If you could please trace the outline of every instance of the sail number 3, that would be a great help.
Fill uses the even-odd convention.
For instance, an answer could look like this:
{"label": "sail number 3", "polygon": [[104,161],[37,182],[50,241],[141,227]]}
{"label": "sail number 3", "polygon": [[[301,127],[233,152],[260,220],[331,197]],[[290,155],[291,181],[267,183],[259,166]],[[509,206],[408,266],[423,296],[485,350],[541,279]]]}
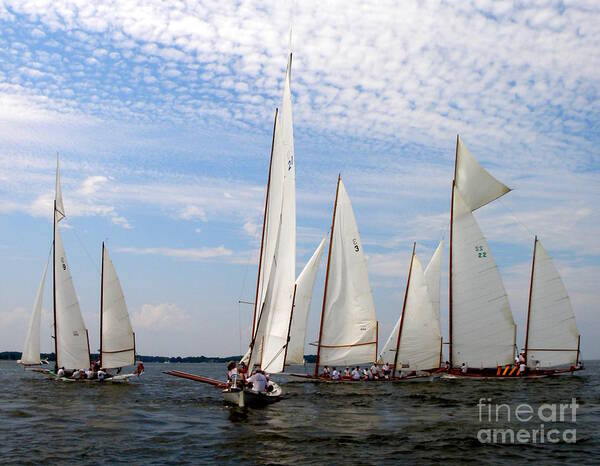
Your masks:
{"label": "sail number 3", "polygon": [[477,252],[478,256],[478,258],[483,258],[487,257],[487,250],[486,252],[483,246],[475,246],[475,251]]}
{"label": "sail number 3", "polygon": [[360,249],[358,245],[358,240],[354,238],[352,241],[352,244],[353,242],[355,252],[359,252],[360,250]]}

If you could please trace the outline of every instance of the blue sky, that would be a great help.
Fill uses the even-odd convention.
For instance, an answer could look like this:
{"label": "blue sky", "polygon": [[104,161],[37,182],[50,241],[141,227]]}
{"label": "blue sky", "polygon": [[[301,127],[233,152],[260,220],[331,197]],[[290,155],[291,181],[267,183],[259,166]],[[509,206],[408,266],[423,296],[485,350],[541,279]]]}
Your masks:
{"label": "blue sky", "polygon": [[[0,258],[0,350],[20,350],[27,321],[50,245],[55,155],[61,153],[65,221],[64,240],[93,349],[98,346],[100,243],[105,240],[120,276],[137,335],[138,351],[144,354],[229,355],[246,349],[253,308],[237,304],[238,299],[253,300],[273,114],[281,98],[290,21],[293,25],[293,90],[297,181],[298,273],[329,227],[337,172],[341,172],[354,207],[366,253],[382,338],[386,338],[401,310],[412,240],[425,264],[447,229],[455,139],[458,132],[471,152],[514,191],[476,213],[501,270],[522,341],[525,318],[533,235],[537,233],[557,264],[573,300],[585,358],[600,357],[600,325],[597,315],[600,274],[599,158],[600,8],[596,2],[366,2],[193,2],[131,2],[40,1],[0,1]],[[51,350],[51,280],[45,293],[42,350]],[[316,340],[324,271],[316,284],[308,340]],[[442,316],[446,329],[447,269],[442,278]]]}

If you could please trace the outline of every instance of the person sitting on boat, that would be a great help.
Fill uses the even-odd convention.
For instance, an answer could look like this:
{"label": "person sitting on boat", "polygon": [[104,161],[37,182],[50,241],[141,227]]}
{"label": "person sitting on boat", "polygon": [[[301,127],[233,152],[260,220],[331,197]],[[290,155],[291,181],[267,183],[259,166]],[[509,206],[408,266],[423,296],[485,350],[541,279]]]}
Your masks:
{"label": "person sitting on boat", "polygon": [[524,363],[525,363],[525,357],[523,352],[521,352],[518,359],[519,359],[519,364]]}
{"label": "person sitting on boat", "polygon": [[267,386],[268,382],[266,377],[263,371],[259,369],[250,377],[247,380],[248,383],[251,384],[251,389],[256,392],[260,393],[264,392]]}
{"label": "person sitting on boat", "polygon": [[360,371],[359,366],[355,366],[357,367],[352,370],[352,379],[355,380],[360,380],[361,376],[360,375]]}
{"label": "person sitting on boat", "polygon": [[350,378],[350,371],[348,367],[347,367],[344,369],[343,378]]}
{"label": "person sitting on boat", "polygon": [[371,371],[366,369],[363,369],[363,373],[365,381],[366,380],[373,380],[373,375]]}
{"label": "person sitting on boat", "polygon": [[328,378],[330,378],[331,374],[330,370],[328,366],[324,366],[323,373],[323,377]]}
{"label": "person sitting on boat", "polygon": [[445,365],[444,366],[446,371],[449,371],[450,369],[450,363],[447,359],[445,362]]}
{"label": "person sitting on boat", "polygon": [[93,364],[93,368],[92,368],[94,372],[97,372],[100,368],[100,364],[99,360],[96,360]]}
{"label": "person sitting on boat", "polygon": [[105,380],[107,374],[102,368],[98,370],[97,375],[99,381],[101,382]]}
{"label": "person sitting on boat", "polygon": [[336,367],[333,367],[333,371],[331,376],[332,380],[339,380],[340,378],[340,374]]}
{"label": "person sitting on boat", "polygon": [[372,372],[373,378],[373,379],[378,380],[379,378],[379,374],[378,369],[376,365],[376,363],[373,363],[370,369],[371,374]]}
{"label": "person sitting on boat", "polygon": [[228,363],[227,370],[227,382],[231,382],[238,377],[238,371],[236,362],[232,361]]}
{"label": "person sitting on boat", "polygon": [[78,380],[84,377],[85,375],[85,371],[82,369],[76,369],[73,373],[71,377],[76,380]]}
{"label": "person sitting on boat", "polygon": [[91,366],[85,373],[86,378],[89,379],[93,379],[94,377],[94,372]]}
{"label": "person sitting on boat", "polygon": [[56,374],[57,378],[61,378],[65,377],[65,371],[64,367],[61,367]]}
{"label": "person sitting on boat", "polygon": [[384,378],[388,379],[390,375],[391,369],[390,371],[390,367],[387,362],[385,362],[382,367],[383,374]]}
{"label": "person sitting on boat", "polygon": [[519,376],[524,376],[526,372],[527,368],[525,363],[524,361],[520,364],[519,369]]}
{"label": "person sitting on boat", "polygon": [[467,374],[468,367],[467,367],[466,363],[463,362],[461,366],[461,373],[463,374]]}

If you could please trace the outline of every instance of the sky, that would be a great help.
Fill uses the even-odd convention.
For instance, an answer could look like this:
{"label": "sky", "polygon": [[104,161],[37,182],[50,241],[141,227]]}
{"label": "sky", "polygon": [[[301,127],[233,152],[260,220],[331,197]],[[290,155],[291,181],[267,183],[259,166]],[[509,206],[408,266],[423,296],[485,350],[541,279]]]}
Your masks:
{"label": "sky", "polygon": [[[254,307],[237,301],[253,301],[274,113],[281,99],[291,24],[292,76],[297,196],[297,260],[298,274],[330,227],[337,176],[340,172],[352,201],[367,259],[382,345],[400,314],[413,240],[422,263],[426,264],[440,239],[445,241],[442,281],[442,327],[447,339],[448,225],[456,134],[483,166],[514,190],[475,213],[500,269],[518,328],[518,345],[523,346],[533,239],[536,233],[553,258],[569,292],[582,338],[582,358],[600,358],[600,289],[600,95],[600,3],[592,1],[401,1],[295,1],[59,1],[0,0],[0,259],[0,351],[21,351],[33,302],[51,246],[56,153],[60,154],[66,219],[60,223],[92,350],[98,349],[101,242],[105,241],[121,281],[136,335],[138,353],[149,355],[231,355],[246,352]],[[42,322],[42,351],[52,351],[52,284],[46,281]],[[325,268],[323,263],[315,289],[307,340],[317,340]]]}

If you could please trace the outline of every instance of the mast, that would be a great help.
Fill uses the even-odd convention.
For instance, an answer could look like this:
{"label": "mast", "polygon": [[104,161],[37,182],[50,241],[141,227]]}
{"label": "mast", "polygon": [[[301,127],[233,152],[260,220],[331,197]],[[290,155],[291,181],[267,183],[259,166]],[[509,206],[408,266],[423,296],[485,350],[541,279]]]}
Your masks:
{"label": "mast", "polygon": [[270,161],[268,177],[267,188],[263,218],[263,224],[259,260],[259,264],[257,278],[256,292],[254,306],[254,312],[252,328],[251,342],[254,338],[258,301],[258,297],[262,267],[262,259],[264,242],[266,225],[266,219],[270,188],[271,174],[275,135],[278,112],[278,108],[276,108],[274,120]]}
{"label": "mast", "polygon": [[449,359],[450,367],[451,369],[453,364],[452,357],[452,339],[453,331],[452,308],[452,260],[453,238],[453,220],[454,198],[454,193],[456,182],[457,161],[458,153],[459,135],[457,134],[455,154],[455,160],[454,173],[452,185],[451,203],[450,220],[450,235],[449,258]]}
{"label": "mast", "polygon": [[413,247],[407,280],[405,294],[399,328],[398,333],[395,355],[394,360],[394,367],[392,377],[394,377],[397,369],[398,355],[401,336],[405,314],[406,304],[412,271],[412,267],[415,253],[416,242],[413,242]]}
{"label": "mast", "polygon": [[53,303],[54,325],[55,366],[55,371],[57,374],[58,370],[57,337],[56,306],[56,226],[57,228],[56,219],[56,199],[54,200],[53,223]]}
{"label": "mast", "polygon": [[101,264],[102,262],[101,278],[101,282],[100,305],[100,356],[99,354],[100,367],[102,367],[102,353],[103,345],[102,347],[103,325],[103,289],[104,267],[104,255],[105,257],[104,250],[105,246],[103,240],[102,245],[102,257]]}
{"label": "mast", "polygon": [[295,301],[297,286],[297,282],[294,286],[293,297],[292,302],[289,322],[287,336],[286,340],[284,358],[283,367],[285,368],[287,356],[288,349],[289,345],[291,328],[294,308],[295,306]]}
{"label": "mast", "polygon": [[530,320],[531,303],[534,273],[535,265],[535,259],[537,243],[537,235],[534,238],[534,245],[532,259],[531,275],[530,282],[530,286],[528,304],[527,318],[526,329],[526,337],[525,342],[524,355],[525,363],[527,363],[528,349],[529,328]]}
{"label": "mast", "polygon": [[334,203],[331,232],[330,235],[330,240],[327,265],[324,291],[320,324],[319,336],[317,348],[317,354],[315,364],[315,377],[318,377],[321,341],[323,328],[323,319],[325,310],[326,302],[327,289],[330,267],[330,263],[332,248],[333,238],[335,223],[335,219],[337,204],[339,190],[339,186],[341,178],[341,174],[339,174],[337,183],[335,200]]}

